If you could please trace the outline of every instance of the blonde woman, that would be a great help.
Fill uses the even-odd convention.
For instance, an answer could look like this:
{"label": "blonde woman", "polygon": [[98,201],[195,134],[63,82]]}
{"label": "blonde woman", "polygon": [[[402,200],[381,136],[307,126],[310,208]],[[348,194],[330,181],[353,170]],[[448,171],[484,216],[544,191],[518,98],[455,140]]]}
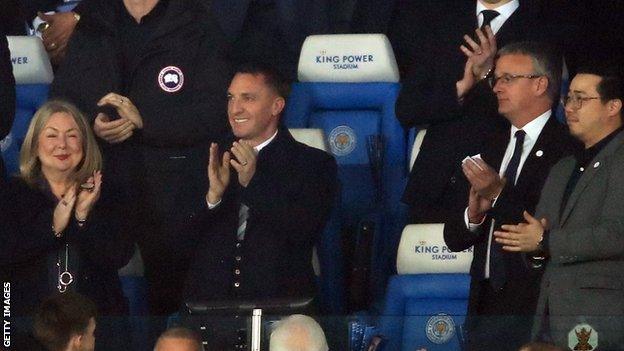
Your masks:
{"label": "blonde woman", "polygon": [[11,314],[17,316],[27,316],[32,314],[43,299],[55,292],[76,291],[87,296],[95,301],[101,314],[108,315],[125,314],[127,309],[116,270],[126,264],[131,256],[133,245],[121,235],[127,232],[127,228],[122,228],[124,220],[115,204],[119,195],[103,192],[102,157],[94,137],[82,114],[75,106],[63,101],[49,101],[40,108],[33,117],[21,149],[20,174],[9,181],[0,191],[0,275],[3,281],[10,284],[11,298]]}

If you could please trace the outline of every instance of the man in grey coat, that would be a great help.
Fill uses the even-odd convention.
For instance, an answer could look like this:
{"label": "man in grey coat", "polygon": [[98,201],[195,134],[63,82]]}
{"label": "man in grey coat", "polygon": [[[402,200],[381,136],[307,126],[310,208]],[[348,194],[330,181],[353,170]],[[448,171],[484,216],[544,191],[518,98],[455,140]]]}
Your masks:
{"label": "man in grey coat", "polygon": [[609,68],[581,69],[572,81],[568,95],[563,99],[570,133],[584,144],[585,148],[576,155],[563,159],[553,167],[543,188],[535,218],[525,211],[524,215],[526,222],[515,225],[503,225],[501,230],[494,233],[504,250],[526,252],[527,264],[538,266],[545,260],[547,266],[542,282],[533,336],[575,350],[624,350],[624,214],[624,134],[622,130],[622,107],[624,96],[621,77]]}

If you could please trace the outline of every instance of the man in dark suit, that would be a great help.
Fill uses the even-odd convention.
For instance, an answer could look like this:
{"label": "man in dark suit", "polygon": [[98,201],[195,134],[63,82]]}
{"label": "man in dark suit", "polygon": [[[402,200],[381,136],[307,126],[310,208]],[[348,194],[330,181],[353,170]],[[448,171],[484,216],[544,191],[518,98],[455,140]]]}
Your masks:
{"label": "man in dark suit", "polygon": [[[624,263],[624,224],[621,213],[624,202],[624,136],[622,130],[622,106],[624,99],[623,79],[611,68],[595,68],[581,69],[571,83],[570,92],[564,100],[567,119],[571,134],[585,145],[573,156],[564,158],[554,166],[542,191],[535,218],[525,212],[525,221],[517,225],[507,225],[494,234],[505,250],[512,252],[528,252],[531,256],[549,259],[542,281],[537,312],[539,317],[533,331],[535,336],[574,349],[620,350],[624,349],[624,296],[622,292],[624,273],[621,268]],[[590,337],[583,342],[583,334]]]}
{"label": "man in dark suit", "polygon": [[332,2],[327,0],[210,0],[201,0],[210,5],[213,16],[217,19],[226,39],[227,59],[235,66],[252,61],[274,65],[290,82],[296,80],[298,60],[302,44],[307,35],[331,33],[330,19]]}
{"label": "man in dark suit", "polygon": [[280,116],[284,106],[287,86],[273,69],[259,65],[251,65],[238,70],[228,89],[228,115],[235,142],[222,143],[221,148],[230,148],[219,157],[217,144],[211,144],[208,169],[209,187],[206,197],[206,207],[199,216],[196,240],[192,243],[195,249],[195,256],[187,279],[185,293],[186,300],[220,300],[229,299],[260,300],[270,298],[301,297],[315,296],[314,277],[311,263],[312,249],[327,220],[336,190],[336,164],[334,159],[326,153],[295,141],[286,128],[280,127]]}
{"label": "man in dark suit", "polygon": [[[479,156],[467,158],[462,165],[462,170],[469,185],[463,189],[469,190],[468,208],[454,215],[446,224],[444,231],[445,242],[452,251],[464,250],[474,245],[474,256],[471,269],[472,278],[468,311],[469,315],[466,323],[470,350],[516,350],[529,339],[530,326],[538,294],[538,284],[541,272],[528,269],[519,254],[503,253],[501,247],[492,242],[491,235],[493,230],[503,224],[515,223],[522,218],[522,209],[534,209],[549,168],[570,150],[572,144],[565,127],[557,122],[551,112],[553,101],[559,92],[561,68],[561,60],[545,46],[534,42],[519,42],[507,46],[500,50],[491,82],[498,101],[498,111],[512,125],[489,135],[486,144],[478,149]],[[464,177],[457,177],[465,184]]]}
{"label": "man in dark suit", "polygon": [[[484,139],[501,126],[501,119],[496,112],[496,98],[489,89],[472,92],[477,103],[460,103],[457,98],[456,83],[462,78],[465,58],[459,48],[464,42],[464,35],[472,35],[476,28],[490,26],[494,34],[499,48],[509,43],[546,36],[529,1],[509,0],[467,1],[434,0],[430,1],[411,1],[408,6],[402,5],[402,11],[395,14],[394,23],[389,33],[401,72],[403,88],[396,104],[397,117],[405,128],[426,127],[427,131],[414,165],[402,201],[409,205],[409,223],[443,222],[459,207],[463,206],[467,199],[453,173],[458,162],[468,154],[474,154]],[[489,74],[492,66],[490,62],[474,72],[477,79]]]}

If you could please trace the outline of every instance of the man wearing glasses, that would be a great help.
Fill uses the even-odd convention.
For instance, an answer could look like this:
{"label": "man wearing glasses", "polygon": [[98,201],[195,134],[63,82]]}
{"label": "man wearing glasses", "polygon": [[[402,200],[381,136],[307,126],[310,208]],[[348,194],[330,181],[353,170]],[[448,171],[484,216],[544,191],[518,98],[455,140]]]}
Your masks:
{"label": "man wearing glasses", "polygon": [[[561,78],[561,58],[551,52],[550,48],[534,42],[518,42],[501,49],[496,60],[494,73],[489,82],[498,100],[498,112],[510,123],[488,137],[479,155],[468,155],[462,163],[462,170],[466,180],[465,191],[469,191],[468,205],[463,212],[459,212],[446,223],[444,234],[446,243],[452,251],[462,251],[474,245],[474,256],[471,269],[472,278],[466,327],[468,344],[468,350],[516,350],[528,340],[539,291],[540,270],[529,269],[520,254],[503,251],[501,245],[493,241],[492,233],[503,224],[510,224],[520,222],[524,209],[534,209],[549,170],[555,163],[571,149],[572,141],[563,125],[557,122],[551,111],[553,104],[557,99]],[[466,76],[470,76],[470,66],[478,59],[476,51],[466,64]],[[486,83],[483,79],[471,88],[475,90]]]}
{"label": "man wearing glasses", "polygon": [[624,203],[624,134],[622,130],[622,108],[624,93],[622,77],[609,68],[592,68],[581,70],[572,81],[569,93],[563,100],[570,133],[585,146],[573,156],[566,157],[554,166],[543,189],[535,217],[525,212],[523,224],[503,226],[494,236],[507,252],[523,252],[548,260],[542,283],[537,312],[541,316],[534,328],[535,337],[575,349],[588,345],[601,350],[624,350],[624,293],[624,272],[621,267],[624,263],[624,220],[621,213]]}

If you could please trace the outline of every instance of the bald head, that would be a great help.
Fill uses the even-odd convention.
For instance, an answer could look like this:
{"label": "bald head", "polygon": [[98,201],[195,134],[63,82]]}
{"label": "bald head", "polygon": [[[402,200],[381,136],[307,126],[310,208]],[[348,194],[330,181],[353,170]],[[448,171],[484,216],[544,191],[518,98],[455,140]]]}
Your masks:
{"label": "bald head", "polygon": [[282,320],[276,324],[270,338],[270,351],[328,351],[328,347],[324,333],[319,324],[313,318],[303,315],[292,315]]}
{"label": "bald head", "polygon": [[159,338],[154,348],[154,351],[204,351],[200,337],[194,332],[185,328],[172,328],[165,331]]}

